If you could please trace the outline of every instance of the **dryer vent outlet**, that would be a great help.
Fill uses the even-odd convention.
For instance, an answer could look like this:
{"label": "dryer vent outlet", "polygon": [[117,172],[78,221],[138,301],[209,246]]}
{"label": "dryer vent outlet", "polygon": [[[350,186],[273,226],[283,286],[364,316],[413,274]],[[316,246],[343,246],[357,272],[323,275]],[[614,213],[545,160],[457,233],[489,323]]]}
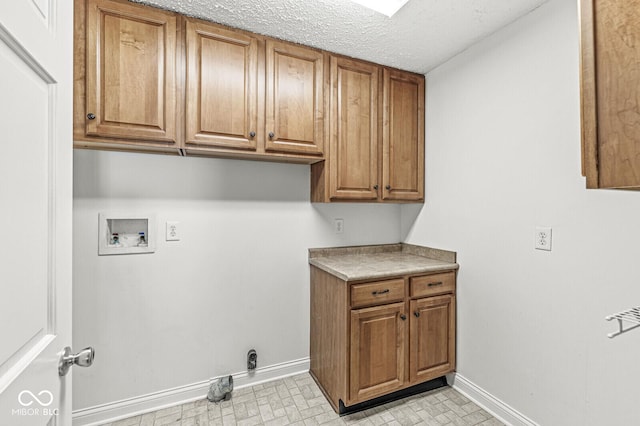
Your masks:
{"label": "dryer vent outlet", "polygon": [[217,403],[223,400],[227,401],[231,399],[231,394],[233,390],[233,378],[230,374],[229,376],[219,378],[216,382],[213,382],[210,386],[207,397],[209,401]]}
{"label": "dryer vent outlet", "polygon": [[257,365],[257,353],[254,348],[248,351],[247,358],[247,367],[248,371],[253,371],[256,369]]}

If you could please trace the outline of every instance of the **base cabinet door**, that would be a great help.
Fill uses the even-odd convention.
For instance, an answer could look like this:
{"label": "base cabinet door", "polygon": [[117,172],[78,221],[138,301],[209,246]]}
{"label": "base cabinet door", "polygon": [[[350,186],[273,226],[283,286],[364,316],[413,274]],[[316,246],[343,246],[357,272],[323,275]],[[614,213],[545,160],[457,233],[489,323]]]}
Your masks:
{"label": "base cabinet door", "polygon": [[356,403],[397,390],[404,385],[405,369],[405,329],[406,319],[404,302],[385,305],[351,311],[349,404]]}
{"label": "base cabinet door", "polygon": [[420,299],[410,301],[410,335],[409,350],[410,382],[418,382],[427,381],[453,371],[455,364],[455,296],[451,294]]}

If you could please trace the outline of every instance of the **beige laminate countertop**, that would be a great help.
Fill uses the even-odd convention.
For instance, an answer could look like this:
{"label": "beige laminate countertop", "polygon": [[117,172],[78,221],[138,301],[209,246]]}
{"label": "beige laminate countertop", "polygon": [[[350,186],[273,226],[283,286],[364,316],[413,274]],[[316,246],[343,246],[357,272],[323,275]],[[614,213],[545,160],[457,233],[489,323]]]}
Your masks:
{"label": "beige laminate countertop", "polygon": [[368,246],[332,248],[326,249],[309,249],[309,263],[345,281],[378,279],[395,276],[419,274],[458,269],[459,265],[456,262],[456,253],[432,248],[399,243],[395,244]]}

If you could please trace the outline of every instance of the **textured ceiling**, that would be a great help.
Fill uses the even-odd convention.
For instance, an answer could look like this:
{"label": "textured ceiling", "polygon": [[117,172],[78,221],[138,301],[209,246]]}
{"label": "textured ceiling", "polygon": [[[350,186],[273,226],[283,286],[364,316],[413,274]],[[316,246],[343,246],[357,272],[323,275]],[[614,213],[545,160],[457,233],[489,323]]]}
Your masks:
{"label": "textured ceiling", "polygon": [[549,0],[411,0],[391,18],[365,8],[348,0],[134,0],[147,4],[262,34],[319,48],[353,57],[420,73],[424,73],[454,56],[476,42],[538,7]]}

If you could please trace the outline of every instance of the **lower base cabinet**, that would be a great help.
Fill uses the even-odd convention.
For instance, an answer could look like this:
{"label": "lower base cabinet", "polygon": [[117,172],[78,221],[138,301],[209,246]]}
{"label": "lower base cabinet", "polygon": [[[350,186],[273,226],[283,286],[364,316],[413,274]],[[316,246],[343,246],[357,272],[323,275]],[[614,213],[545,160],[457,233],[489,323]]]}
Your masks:
{"label": "lower base cabinet", "polygon": [[311,265],[311,297],[310,372],[336,411],[342,406],[348,407],[440,377],[455,370],[455,270],[369,282],[347,282]]}

